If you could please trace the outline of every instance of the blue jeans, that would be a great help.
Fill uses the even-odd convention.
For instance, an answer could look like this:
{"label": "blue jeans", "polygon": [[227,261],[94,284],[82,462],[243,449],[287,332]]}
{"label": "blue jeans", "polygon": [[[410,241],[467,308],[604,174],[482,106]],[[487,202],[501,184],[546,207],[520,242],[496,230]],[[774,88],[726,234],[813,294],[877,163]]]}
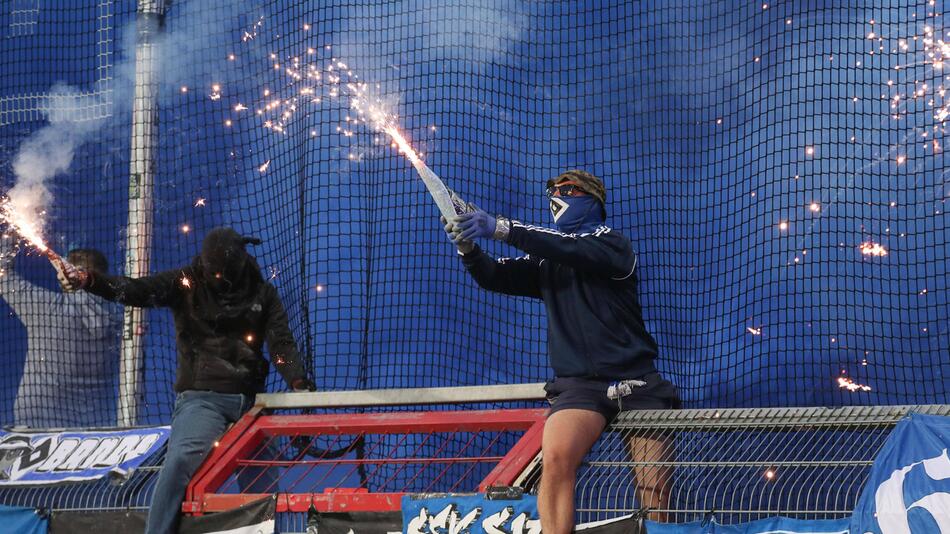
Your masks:
{"label": "blue jeans", "polygon": [[[229,394],[206,391],[185,391],[177,395],[164,464],[160,471],[154,490],[147,520],[146,534],[173,534],[177,532],[181,506],[188,483],[217,440],[231,424],[238,420],[253,404],[255,397],[239,394]],[[274,469],[247,468],[239,470],[238,483],[243,492],[254,493],[273,493],[278,491]]]}

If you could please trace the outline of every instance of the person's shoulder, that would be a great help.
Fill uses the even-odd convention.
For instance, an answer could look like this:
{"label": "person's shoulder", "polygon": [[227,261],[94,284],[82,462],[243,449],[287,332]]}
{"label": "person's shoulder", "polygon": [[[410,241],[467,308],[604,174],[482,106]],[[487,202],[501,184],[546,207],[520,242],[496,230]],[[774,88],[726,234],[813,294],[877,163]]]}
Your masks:
{"label": "person's shoulder", "polygon": [[262,297],[266,299],[279,299],[279,293],[277,287],[269,281],[264,280],[261,284],[257,294]]}
{"label": "person's shoulder", "polygon": [[607,225],[601,225],[589,233],[593,236],[609,240],[625,241],[629,243],[630,239],[620,231]]}

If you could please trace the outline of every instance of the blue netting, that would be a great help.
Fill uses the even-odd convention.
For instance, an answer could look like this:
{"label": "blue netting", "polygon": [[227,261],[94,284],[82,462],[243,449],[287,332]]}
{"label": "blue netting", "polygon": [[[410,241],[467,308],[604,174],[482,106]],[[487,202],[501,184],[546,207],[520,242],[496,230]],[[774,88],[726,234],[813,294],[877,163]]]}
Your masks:
{"label": "blue netting", "polygon": [[[189,263],[207,229],[227,223],[266,240],[254,252],[282,295],[310,369],[322,389],[433,386],[546,380],[543,307],[538,302],[485,293],[469,279],[437,223],[438,211],[406,159],[379,133],[354,122],[345,83],[366,82],[381,94],[396,97],[400,126],[431,167],[464,197],[489,211],[547,225],[543,181],[565,169],[582,167],[605,179],[611,226],[632,238],[640,259],[641,297],[648,325],[661,345],[660,369],[677,384],[688,407],[947,402],[948,334],[945,124],[943,8],[925,1],[823,2],[628,2],[408,1],[386,3],[342,1],[171,3],[162,31],[152,270]],[[79,147],[69,170],[52,179],[47,238],[61,252],[75,246],[100,247],[118,272],[124,263],[129,181],[135,6],[130,2],[87,2],[64,8],[17,0],[0,10],[0,142],[3,192],[16,183],[11,161],[28,137],[47,125],[42,97],[58,82],[98,99],[84,104],[101,122]],[[149,313],[140,423],[164,422],[170,416],[175,355],[171,316],[161,309]],[[26,331],[8,307],[1,310],[0,423],[11,423],[26,350]],[[21,251],[11,270],[48,289],[56,286],[47,262]],[[517,253],[505,246],[487,245],[497,256]]]}

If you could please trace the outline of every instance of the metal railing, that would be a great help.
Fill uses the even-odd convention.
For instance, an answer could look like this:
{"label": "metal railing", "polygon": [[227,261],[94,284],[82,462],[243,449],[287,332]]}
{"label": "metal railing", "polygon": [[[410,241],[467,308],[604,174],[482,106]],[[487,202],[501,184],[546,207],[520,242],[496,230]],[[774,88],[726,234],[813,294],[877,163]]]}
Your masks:
{"label": "metal railing", "polygon": [[[655,509],[651,518],[679,522],[702,519],[713,513],[719,523],[736,523],[777,515],[815,519],[841,518],[851,513],[867,479],[871,465],[896,423],[910,412],[950,416],[949,405],[821,408],[715,409],[625,412],[612,422],[581,468],[576,485],[579,522],[593,521],[623,515],[647,505]],[[284,447],[295,438],[310,436],[306,446],[335,448],[336,435],[321,440],[304,428],[317,428],[342,414],[407,416],[406,410],[458,410],[462,404],[477,403],[472,409],[500,408],[519,403],[521,408],[541,406],[524,403],[541,397],[539,384],[513,387],[465,388],[263,395],[261,407]],[[0,489],[0,503],[60,510],[142,509],[147,505],[156,472],[162,461],[159,454],[125,481],[103,481],[50,487]],[[519,461],[528,467],[511,482],[535,493],[540,479],[540,454],[522,449]],[[383,465],[369,453],[363,459],[344,454],[349,464]],[[279,430],[283,416],[304,424],[300,432]],[[282,514],[285,525],[303,525],[305,514],[292,512]],[[310,425],[298,410],[307,406],[321,412]],[[478,452],[477,456],[499,460],[507,451]],[[343,442],[362,433],[355,428],[343,438]],[[390,434],[387,444],[399,443],[398,434]],[[290,459],[285,453],[279,458],[282,468]],[[305,450],[298,441],[289,451]],[[309,468],[302,463],[295,472]],[[452,419],[444,413],[440,420]]]}
{"label": "metal railing", "polygon": [[[625,412],[619,416],[594,448],[578,476],[577,488],[579,521],[590,521],[618,516],[647,505],[655,510],[651,518],[679,522],[703,519],[713,513],[720,524],[742,522],[778,515],[807,519],[832,519],[850,515],[863,489],[874,460],[895,424],[910,412],[950,416],[949,405],[822,408],[792,408],[654,411]],[[540,472],[536,465],[522,480],[528,488],[536,487]]]}

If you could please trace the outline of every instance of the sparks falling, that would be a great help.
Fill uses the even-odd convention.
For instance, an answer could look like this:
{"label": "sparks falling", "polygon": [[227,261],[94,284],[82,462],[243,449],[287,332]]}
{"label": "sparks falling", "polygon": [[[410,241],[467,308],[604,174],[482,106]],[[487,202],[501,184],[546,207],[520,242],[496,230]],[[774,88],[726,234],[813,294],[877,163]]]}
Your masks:
{"label": "sparks falling", "polygon": [[859,249],[862,255],[869,256],[875,256],[880,257],[887,256],[888,252],[884,246],[878,243],[871,241],[867,241],[860,244]]}
{"label": "sparks falling", "polygon": [[[321,49],[308,45],[300,54],[281,55],[272,51],[265,57],[269,68],[285,76],[287,83],[281,87],[262,87],[260,99],[252,102],[228,104],[234,112],[252,109],[262,128],[285,136],[292,131],[290,124],[297,112],[309,105],[320,104],[328,100],[342,101],[353,111],[336,130],[343,137],[354,138],[360,126],[388,136],[391,140],[390,145],[406,156],[414,166],[424,165],[421,153],[415,150],[399,126],[398,116],[393,112],[396,103],[395,99],[381,96],[379,84],[370,84],[363,81],[344,60],[336,57],[316,57]],[[260,18],[245,33],[241,40],[247,42],[257,37],[265,25],[264,19]],[[356,148],[350,150],[347,157],[353,161],[361,161],[364,150]],[[221,98],[221,85],[213,84],[213,99]],[[258,166],[258,172],[266,173],[270,160]],[[434,125],[428,125],[427,130],[434,133],[438,127]],[[332,48],[327,45],[321,50],[328,51]],[[227,127],[232,122],[229,117]]]}
{"label": "sparks falling", "polygon": [[847,390],[851,392],[862,391],[867,392],[873,390],[870,386],[859,384],[847,377],[838,377],[837,379],[838,387]]}
{"label": "sparks falling", "polygon": [[[8,224],[15,232],[18,235],[41,252],[47,253],[50,250],[42,236],[42,222],[26,214],[24,209],[18,206],[7,197],[3,197],[0,201],[0,218]],[[45,214],[41,212],[40,217]]]}

